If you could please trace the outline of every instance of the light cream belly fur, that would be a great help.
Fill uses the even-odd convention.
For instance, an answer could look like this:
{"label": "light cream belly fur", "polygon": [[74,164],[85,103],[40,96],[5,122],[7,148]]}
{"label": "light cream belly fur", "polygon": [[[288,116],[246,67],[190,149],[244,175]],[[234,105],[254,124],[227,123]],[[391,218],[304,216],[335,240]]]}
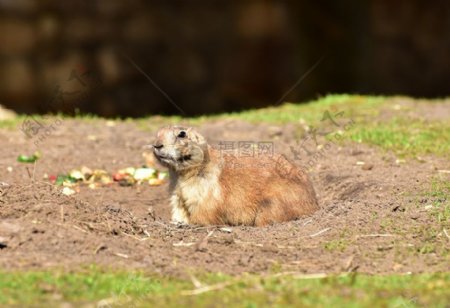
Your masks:
{"label": "light cream belly fur", "polygon": [[193,176],[178,182],[175,187],[171,200],[172,212],[172,221],[187,224],[199,224],[210,223],[209,219],[218,220],[212,216],[217,216],[215,212],[217,204],[223,200],[222,194],[219,183],[220,168],[216,167],[214,169],[209,171],[205,177]]}

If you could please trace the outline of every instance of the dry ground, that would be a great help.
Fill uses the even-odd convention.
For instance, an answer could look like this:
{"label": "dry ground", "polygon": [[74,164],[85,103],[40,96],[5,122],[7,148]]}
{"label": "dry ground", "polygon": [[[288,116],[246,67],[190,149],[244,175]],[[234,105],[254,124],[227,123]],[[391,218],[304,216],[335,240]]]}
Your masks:
{"label": "dry ground", "polygon": [[[295,221],[261,228],[247,227],[233,227],[228,230],[217,227],[181,227],[170,224],[167,184],[158,187],[142,186],[124,187],[114,185],[93,190],[83,186],[78,194],[70,196],[62,195],[60,187],[56,187],[44,179],[44,174],[58,174],[82,166],[105,169],[111,172],[124,167],[142,165],[142,146],[151,141],[154,132],[143,131],[134,124],[119,122],[112,126],[101,120],[89,121],[63,120],[62,124],[38,146],[43,156],[35,165],[18,163],[17,155],[36,151],[34,146],[20,131],[0,130],[0,240],[3,244],[0,254],[0,267],[6,269],[21,269],[61,267],[76,270],[80,265],[95,263],[115,268],[141,268],[155,273],[183,275],[189,270],[206,271],[220,271],[232,274],[245,272],[296,271],[309,273],[355,271],[369,273],[437,272],[450,270],[450,240],[433,212],[433,204],[439,196],[430,195],[432,180],[449,181],[449,175],[438,170],[449,170],[449,161],[442,158],[427,156],[421,162],[414,159],[399,160],[393,155],[372,147],[356,143],[334,144],[309,169],[322,209],[312,216]],[[290,147],[299,139],[298,128],[295,124],[281,126],[220,120],[204,124],[199,128],[212,143],[224,140],[273,140],[275,151],[293,157]],[[308,158],[302,158],[297,164],[308,164]],[[214,231],[210,237],[206,237],[210,231]]]}

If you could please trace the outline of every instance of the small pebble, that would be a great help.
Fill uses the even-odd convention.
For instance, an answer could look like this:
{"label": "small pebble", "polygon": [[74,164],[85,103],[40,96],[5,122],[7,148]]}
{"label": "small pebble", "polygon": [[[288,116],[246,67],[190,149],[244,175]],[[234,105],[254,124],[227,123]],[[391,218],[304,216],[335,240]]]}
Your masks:
{"label": "small pebble", "polygon": [[64,187],[62,191],[62,195],[63,194],[67,196],[69,196],[75,194],[75,191],[72,189],[68,187]]}
{"label": "small pebble", "polygon": [[374,166],[373,164],[366,164],[368,165],[363,165],[362,168],[362,170],[372,170]]}

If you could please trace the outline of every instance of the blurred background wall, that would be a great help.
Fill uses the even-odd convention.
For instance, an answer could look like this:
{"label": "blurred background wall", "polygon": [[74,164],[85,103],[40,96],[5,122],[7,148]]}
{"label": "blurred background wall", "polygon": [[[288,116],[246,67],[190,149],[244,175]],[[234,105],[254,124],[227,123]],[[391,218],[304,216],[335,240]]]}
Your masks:
{"label": "blurred background wall", "polygon": [[71,113],[75,110],[109,116],[141,116],[151,114],[177,114],[181,113],[147,79],[139,70],[143,71],[189,115],[244,109],[275,104],[297,80],[323,56],[319,65],[299,86],[286,97],[285,101],[301,101],[330,93],[342,92],[376,94],[402,94],[427,97],[446,96],[450,95],[450,1],[393,0],[351,0],[335,1],[299,0],[295,1],[163,0],[92,0],[88,1],[74,0],[55,1],[45,0],[0,0],[0,103],[19,112],[29,113],[59,111]]}

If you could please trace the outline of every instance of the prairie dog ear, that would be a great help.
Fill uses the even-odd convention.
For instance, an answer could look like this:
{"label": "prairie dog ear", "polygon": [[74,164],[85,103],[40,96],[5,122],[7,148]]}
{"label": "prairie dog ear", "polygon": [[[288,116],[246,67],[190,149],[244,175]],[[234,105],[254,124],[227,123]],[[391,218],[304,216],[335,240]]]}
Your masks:
{"label": "prairie dog ear", "polygon": [[206,139],[196,131],[192,128],[190,126],[187,130],[187,133],[190,139],[195,142],[199,144],[204,144],[206,143]]}

